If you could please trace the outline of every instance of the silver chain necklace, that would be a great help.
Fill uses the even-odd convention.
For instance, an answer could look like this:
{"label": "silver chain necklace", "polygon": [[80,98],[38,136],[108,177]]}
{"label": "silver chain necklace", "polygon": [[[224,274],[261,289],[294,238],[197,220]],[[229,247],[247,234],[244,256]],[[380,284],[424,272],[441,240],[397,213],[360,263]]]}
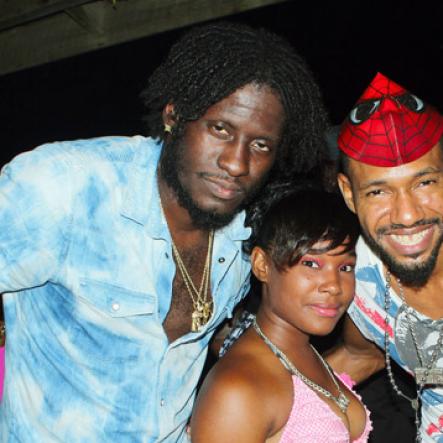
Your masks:
{"label": "silver chain necklace", "polygon": [[[410,332],[420,366],[419,368],[415,368],[415,376],[417,384],[417,398],[412,398],[403,393],[398,387],[394,378],[390,362],[389,339],[388,329],[389,323],[389,312],[391,305],[390,289],[391,287],[391,275],[388,270],[386,277],[385,300],[385,332],[384,336],[385,348],[385,358],[387,371],[389,379],[394,390],[398,395],[408,400],[415,412],[415,422],[417,430],[416,442],[421,442],[420,429],[420,413],[421,395],[425,385],[431,384],[435,384],[441,376],[438,372],[443,372],[443,370],[435,371],[439,368],[434,368],[437,358],[443,342],[443,328],[440,329],[436,345],[428,363],[424,366],[424,359],[421,354],[417,339],[414,323],[410,317],[412,309],[406,302],[401,282],[397,279],[400,299],[405,307],[405,312],[408,328]],[[439,380],[440,385],[443,382]]]}
{"label": "silver chain necklace", "polygon": [[334,401],[343,413],[345,415],[350,401],[345,395],[342,390],[327,362],[323,359],[316,349],[311,345],[312,349],[327,371],[339,393],[337,397],[330,392],[314,382],[301,373],[291,362],[287,356],[263,333],[256,321],[255,316],[252,323],[255,330],[272,351],[280,360],[287,370],[302,380],[307,386],[320,393],[324,396]]}
{"label": "silver chain necklace", "polygon": [[406,308],[406,317],[409,329],[413,340],[414,346],[420,365],[421,366],[415,369],[415,376],[418,384],[422,386],[433,384],[443,384],[443,369],[434,367],[441,349],[443,340],[443,328],[440,329],[437,341],[432,353],[431,358],[427,365],[425,365],[425,359],[422,355],[418,344],[414,322],[412,321],[410,316],[413,310],[406,302],[404,295],[403,288],[400,281],[396,280],[399,288],[399,295]]}

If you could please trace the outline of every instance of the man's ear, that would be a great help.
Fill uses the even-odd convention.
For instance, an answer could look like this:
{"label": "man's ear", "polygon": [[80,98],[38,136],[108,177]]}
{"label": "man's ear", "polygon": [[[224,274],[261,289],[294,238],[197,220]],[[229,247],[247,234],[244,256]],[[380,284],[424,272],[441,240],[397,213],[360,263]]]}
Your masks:
{"label": "man's ear", "polygon": [[[173,128],[177,121],[177,116],[175,112],[175,105],[172,103],[168,103],[164,108],[162,112],[162,117],[164,125],[165,125],[165,131],[167,132],[171,132],[172,128]],[[167,128],[169,128],[169,130],[166,129]]]}
{"label": "man's ear", "polygon": [[351,183],[348,177],[342,173],[337,174],[337,181],[341,192],[346,204],[348,207],[352,212],[356,213],[353,192]]}
{"label": "man's ear", "polygon": [[263,283],[267,282],[268,276],[269,265],[268,260],[269,260],[268,256],[264,250],[257,246],[252,249],[251,256],[250,255],[252,271],[255,276],[259,281]]}

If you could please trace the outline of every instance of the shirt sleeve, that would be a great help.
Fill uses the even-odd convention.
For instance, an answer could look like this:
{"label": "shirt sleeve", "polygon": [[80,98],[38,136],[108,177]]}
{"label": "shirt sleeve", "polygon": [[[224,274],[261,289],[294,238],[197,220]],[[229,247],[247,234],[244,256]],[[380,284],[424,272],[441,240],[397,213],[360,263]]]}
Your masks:
{"label": "shirt sleeve", "polygon": [[19,155],[2,169],[0,176],[0,293],[16,291],[44,284],[56,274],[66,248],[67,240],[66,232],[70,223],[69,209],[70,191],[69,168],[66,160],[57,157],[55,146],[47,146]]}
{"label": "shirt sleeve", "polygon": [[[347,312],[351,319],[355,325],[366,339],[372,342],[377,342],[376,331],[376,326],[371,320],[368,314],[368,310],[362,308],[361,303],[358,302],[362,299],[360,297],[358,300],[354,300],[349,307]],[[382,336],[380,333],[378,335]]]}

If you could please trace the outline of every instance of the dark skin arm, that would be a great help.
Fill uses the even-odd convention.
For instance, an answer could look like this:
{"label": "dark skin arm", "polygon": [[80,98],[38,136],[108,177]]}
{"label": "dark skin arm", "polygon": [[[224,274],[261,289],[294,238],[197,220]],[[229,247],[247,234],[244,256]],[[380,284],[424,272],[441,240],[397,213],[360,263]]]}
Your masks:
{"label": "dark skin arm", "polygon": [[343,341],[331,350],[327,352],[325,356],[327,361],[337,373],[347,372],[355,382],[360,383],[385,367],[385,360],[383,352],[374,344],[366,339],[361,333],[352,321],[350,317],[346,315],[343,328]]}

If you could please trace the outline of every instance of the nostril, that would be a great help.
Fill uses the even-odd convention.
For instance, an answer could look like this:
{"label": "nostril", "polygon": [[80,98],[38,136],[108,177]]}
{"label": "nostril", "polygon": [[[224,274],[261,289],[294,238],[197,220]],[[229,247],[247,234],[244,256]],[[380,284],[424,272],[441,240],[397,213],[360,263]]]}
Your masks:
{"label": "nostril", "polygon": [[227,148],[220,154],[218,162],[220,168],[226,171],[229,175],[234,177],[239,176],[247,175],[249,172],[249,153],[244,150],[246,149],[239,147],[241,148]]}

